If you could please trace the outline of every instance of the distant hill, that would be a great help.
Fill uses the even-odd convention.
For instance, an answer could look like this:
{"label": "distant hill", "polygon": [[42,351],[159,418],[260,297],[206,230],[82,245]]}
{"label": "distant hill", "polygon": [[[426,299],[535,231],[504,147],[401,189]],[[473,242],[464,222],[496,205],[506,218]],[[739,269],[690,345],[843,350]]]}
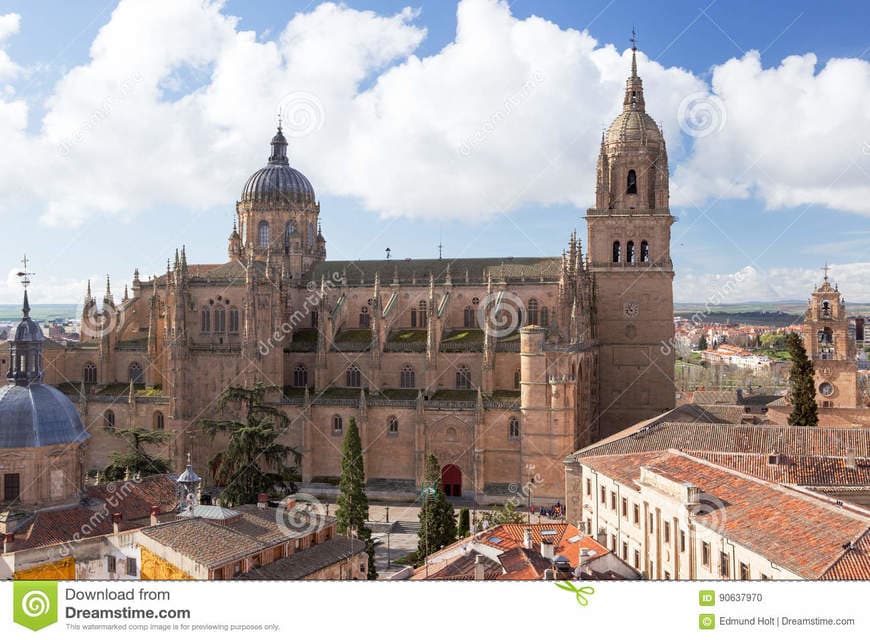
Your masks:
{"label": "distant hill", "polygon": [[[73,304],[35,304],[31,306],[30,316],[35,320],[42,321],[73,318],[78,316],[77,305]],[[0,304],[0,322],[10,322],[19,320],[21,317],[21,304]]]}

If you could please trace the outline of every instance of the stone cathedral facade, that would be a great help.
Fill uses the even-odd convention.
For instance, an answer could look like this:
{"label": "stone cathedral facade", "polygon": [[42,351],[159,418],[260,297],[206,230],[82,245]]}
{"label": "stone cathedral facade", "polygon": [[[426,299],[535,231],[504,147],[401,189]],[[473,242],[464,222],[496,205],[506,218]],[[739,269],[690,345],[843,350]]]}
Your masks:
{"label": "stone cathedral facade", "polygon": [[373,495],[412,496],[420,491],[425,456],[432,452],[439,458],[446,493],[482,502],[503,500],[531,482],[533,501],[563,500],[562,460],[567,454],[638,421],[673,408],[672,277],[667,157],[662,132],[645,110],[643,88],[633,59],[622,111],[601,140],[595,206],[586,213],[588,233],[585,252],[577,235],[567,233],[566,249],[558,257],[328,261],[320,209],[312,183],[289,164],[286,140],[279,125],[266,166],[250,176],[238,200],[225,262],[194,265],[182,248],[161,275],[142,280],[136,271],[131,288],[117,303],[108,285],[100,306],[89,288],[82,317],[87,336],[78,345],[46,350],[46,379],[71,394],[91,435],[85,467],[99,469],[119,442],[104,427],[144,426],[174,432],[168,454],[179,468],[189,451],[202,475],[208,477],[207,461],[222,446],[204,437],[197,420],[214,413],[216,399],[225,387],[260,382],[275,387],[269,399],[292,420],[285,440],[300,450],[303,487],[337,482],[343,433],[352,417],[360,425],[368,483]]}

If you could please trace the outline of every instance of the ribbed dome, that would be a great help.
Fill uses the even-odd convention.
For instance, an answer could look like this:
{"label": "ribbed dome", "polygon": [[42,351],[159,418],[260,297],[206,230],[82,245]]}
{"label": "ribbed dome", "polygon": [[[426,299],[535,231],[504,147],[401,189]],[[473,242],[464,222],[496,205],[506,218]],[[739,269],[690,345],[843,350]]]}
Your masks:
{"label": "ribbed dome", "polygon": [[0,388],[0,448],[22,448],[69,444],[86,440],[89,436],[75,408],[69,398],[54,387],[38,383],[34,383],[26,386],[8,385]]}
{"label": "ribbed dome", "polygon": [[662,141],[661,131],[655,121],[645,111],[635,110],[625,110],[613,122],[607,132],[606,139],[607,143],[628,142],[634,142],[645,143]]}
{"label": "ribbed dome", "polygon": [[28,317],[26,317],[19,322],[15,329],[12,340],[16,342],[44,342],[44,336],[38,324]]}
{"label": "ribbed dome", "polygon": [[286,153],[287,143],[280,126],[271,143],[272,152],[267,165],[253,174],[245,184],[241,197],[242,201],[269,202],[284,202],[302,204],[314,204],[316,200],[314,189],[308,179],[300,172],[290,166]]}

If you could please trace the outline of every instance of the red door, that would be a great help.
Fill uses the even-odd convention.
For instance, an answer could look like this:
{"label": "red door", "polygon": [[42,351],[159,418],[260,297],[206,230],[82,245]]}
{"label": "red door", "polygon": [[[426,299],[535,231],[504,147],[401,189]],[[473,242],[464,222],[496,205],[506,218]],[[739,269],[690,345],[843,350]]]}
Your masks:
{"label": "red door", "polygon": [[452,464],[448,464],[442,468],[441,476],[443,488],[445,495],[453,497],[461,497],[462,493],[462,473],[458,466]]}

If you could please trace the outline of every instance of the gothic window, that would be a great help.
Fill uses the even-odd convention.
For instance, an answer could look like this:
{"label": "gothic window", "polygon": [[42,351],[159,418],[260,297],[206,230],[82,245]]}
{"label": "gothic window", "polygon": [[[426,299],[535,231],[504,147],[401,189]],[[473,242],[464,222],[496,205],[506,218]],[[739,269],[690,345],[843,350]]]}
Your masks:
{"label": "gothic window", "polygon": [[465,309],[462,313],[462,326],[468,329],[473,329],[477,323],[474,321],[476,320],[474,311],[474,307],[465,307]]}
{"label": "gothic window", "polygon": [[410,365],[406,365],[401,369],[400,376],[400,388],[407,389],[412,389],[416,387],[415,378],[415,369]]}
{"label": "gothic window", "polygon": [[308,222],[308,228],[307,241],[309,248],[313,248],[315,241],[314,227],[313,222]]}
{"label": "gothic window", "polygon": [[334,415],[332,421],[332,426],[333,434],[338,435],[342,433],[343,429],[343,422],[341,416],[338,415]]}
{"label": "gothic window", "polygon": [[528,303],[527,310],[528,320],[528,324],[534,325],[538,325],[539,315],[539,306],[538,302],[535,298],[531,298]]}
{"label": "gothic window", "polygon": [[644,239],[641,243],[641,247],[640,252],[641,254],[640,259],[642,263],[647,263],[650,261],[649,252],[649,243]]}
{"label": "gothic window", "polygon": [[631,264],[635,264],[635,246],[633,241],[628,241],[626,247],[626,259],[627,263]]}
{"label": "gothic window", "polygon": [[258,226],[258,246],[264,247],[268,246],[270,241],[270,234],[269,223],[265,221],[261,221]]}
{"label": "gothic window", "polygon": [[290,237],[296,233],[296,225],[294,221],[288,221],[285,226],[285,244],[288,244]]}
{"label": "gothic window", "polygon": [[356,365],[352,365],[346,369],[346,387],[350,387],[357,388],[361,386],[361,374],[359,369]]}
{"label": "gothic window", "polygon": [[549,327],[549,311],[547,307],[542,307],[540,313],[540,325],[544,327]]}
{"label": "gothic window", "polygon": [[359,328],[370,328],[370,315],[368,307],[365,306],[361,308],[359,319]]}
{"label": "gothic window", "polygon": [[471,375],[469,368],[463,364],[457,368],[455,382],[456,389],[463,390],[467,390],[472,388]]}
{"label": "gothic window", "polygon": [[410,312],[410,325],[413,329],[417,327],[417,313],[416,309],[411,309]]}
{"label": "gothic window", "polygon": [[97,369],[94,363],[89,362],[84,365],[83,371],[83,382],[86,384],[97,384]]}
{"label": "gothic window", "polygon": [[621,252],[621,245],[619,241],[614,241],[613,245],[612,260],[613,263],[620,263],[622,259]]}
{"label": "gothic window", "polygon": [[108,429],[113,429],[115,426],[115,413],[111,410],[106,410],[103,415],[103,426]]}
{"label": "gothic window", "polygon": [[829,301],[823,301],[821,308],[822,316],[824,318],[831,318],[831,307]]}
{"label": "gothic window", "polygon": [[210,332],[211,328],[211,316],[210,312],[208,308],[203,308],[201,311],[201,333],[206,334]]}
{"label": "gothic window", "polygon": [[634,169],[629,170],[627,178],[627,186],[626,193],[631,194],[637,194],[637,182],[636,173]]}
{"label": "gothic window", "polygon": [[160,431],[164,430],[165,426],[163,413],[159,411],[155,411],[153,415],[153,429]]}
{"label": "gothic window", "polygon": [[420,327],[425,327],[427,323],[427,316],[428,308],[427,301],[421,300],[418,306],[419,307],[418,318]]}
{"label": "gothic window", "polygon": [[216,308],[214,312],[214,333],[225,333],[225,326],[226,312],[224,308]]}
{"label": "gothic window", "polygon": [[304,364],[297,364],[294,369],[293,380],[293,386],[299,388],[303,388],[308,386],[308,374],[307,369]]}
{"label": "gothic window", "polygon": [[397,435],[399,430],[399,425],[397,416],[390,416],[388,420],[388,435]]}
{"label": "gothic window", "polygon": [[144,374],[141,366],[138,362],[134,362],[129,365],[128,370],[128,375],[129,381],[135,384],[140,384],[144,382]]}
{"label": "gothic window", "polygon": [[229,334],[238,334],[240,326],[239,319],[239,310],[236,308],[231,308],[229,311]]}
{"label": "gothic window", "polygon": [[514,440],[519,439],[520,435],[520,425],[519,420],[515,417],[511,417],[509,421],[509,439]]}
{"label": "gothic window", "polygon": [[513,385],[514,389],[520,389],[521,375],[521,371],[520,369],[516,369],[514,373],[513,380]]}

